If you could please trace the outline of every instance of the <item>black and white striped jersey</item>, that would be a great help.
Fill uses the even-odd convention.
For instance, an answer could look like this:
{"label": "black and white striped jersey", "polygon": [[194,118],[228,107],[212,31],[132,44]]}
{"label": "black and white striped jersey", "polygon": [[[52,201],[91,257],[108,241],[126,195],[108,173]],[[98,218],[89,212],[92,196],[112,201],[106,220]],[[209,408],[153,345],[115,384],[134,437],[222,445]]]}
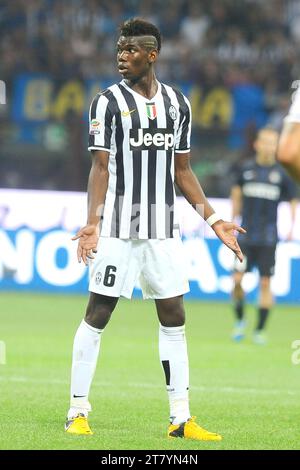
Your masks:
{"label": "black and white striped jersey", "polygon": [[109,181],[101,227],[101,236],[128,239],[164,239],[179,235],[179,229],[176,206],[176,198],[174,186],[174,153],[186,153],[190,151],[191,111],[189,102],[185,96],[175,89],[159,82],[156,95],[150,100],[131,89],[123,80],[95,96],[90,108],[89,150],[104,150],[109,152]]}

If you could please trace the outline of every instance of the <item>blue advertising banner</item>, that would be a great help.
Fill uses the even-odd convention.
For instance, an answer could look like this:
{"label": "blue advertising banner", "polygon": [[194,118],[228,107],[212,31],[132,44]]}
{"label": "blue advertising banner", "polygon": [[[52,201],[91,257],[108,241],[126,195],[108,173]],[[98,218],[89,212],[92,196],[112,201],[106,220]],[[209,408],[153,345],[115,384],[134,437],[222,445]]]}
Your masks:
{"label": "blue advertising banner", "polygon": [[[22,290],[69,293],[87,293],[88,281],[88,269],[76,261],[76,243],[72,242],[71,238],[78,228],[84,224],[86,207],[86,196],[82,193],[0,190],[0,290]],[[234,259],[232,253],[214,237],[213,231],[203,223],[201,218],[196,214],[183,198],[178,198],[182,232],[189,273],[190,291],[186,298],[201,300],[229,300],[232,287],[231,275]],[[272,290],[278,302],[300,303],[300,238],[287,242],[283,241],[290,228],[288,207],[283,202],[279,212],[279,230],[282,239],[278,245],[275,274],[272,280]],[[258,277],[257,270],[244,276],[244,286],[250,301],[257,297]],[[230,211],[230,204],[228,200],[214,199],[211,203],[224,218],[228,218]],[[295,230],[299,238],[300,212],[299,206]],[[138,284],[134,295],[141,296]]]}

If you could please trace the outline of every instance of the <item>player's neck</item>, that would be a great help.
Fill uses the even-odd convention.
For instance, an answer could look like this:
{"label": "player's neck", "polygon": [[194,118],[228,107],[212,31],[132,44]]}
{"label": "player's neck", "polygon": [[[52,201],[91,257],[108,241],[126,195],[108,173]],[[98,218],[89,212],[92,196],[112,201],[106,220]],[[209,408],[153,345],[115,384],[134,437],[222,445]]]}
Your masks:
{"label": "player's neck", "polygon": [[154,73],[145,76],[135,81],[131,80],[125,80],[127,86],[131,88],[136,92],[148,99],[150,100],[155,96],[157,92],[158,86],[157,80]]}

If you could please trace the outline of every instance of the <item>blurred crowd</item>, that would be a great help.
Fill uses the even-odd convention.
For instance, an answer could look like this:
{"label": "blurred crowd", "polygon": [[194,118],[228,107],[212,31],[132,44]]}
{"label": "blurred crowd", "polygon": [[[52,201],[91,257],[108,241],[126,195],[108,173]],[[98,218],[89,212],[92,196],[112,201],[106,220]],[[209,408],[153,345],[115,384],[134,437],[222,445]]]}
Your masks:
{"label": "blurred crowd", "polygon": [[[264,91],[265,107],[272,125],[279,129],[290,102],[289,96],[292,82],[300,76],[300,0],[174,0],[76,0],[7,0],[0,2],[0,79],[5,81],[9,91],[15,77],[22,72],[40,72],[49,74],[61,81],[77,78],[82,80],[100,76],[113,82],[117,77],[115,63],[115,41],[118,35],[118,26],[125,19],[132,16],[140,16],[153,22],[160,28],[163,38],[163,45],[157,71],[160,80],[168,82],[192,81],[203,90],[220,85],[230,87],[236,84],[251,83],[261,86]],[[1,179],[0,185],[6,185]]]}
{"label": "blurred crowd", "polygon": [[169,0],[84,0],[10,0],[0,2],[1,60],[0,69],[2,79],[9,81],[19,72],[48,72],[62,79],[77,77],[87,78],[96,76],[115,77],[115,40],[118,34],[118,25],[129,16],[139,16],[154,22],[161,30],[163,37],[163,47],[160,60],[159,73],[161,80],[177,80],[186,79],[203,82],[212,80],[230,82],[247,78],[264,84],[271,94],[285,92],[290,85],[292,77],[299,76],[300,14],[300,2],[296,0]]}

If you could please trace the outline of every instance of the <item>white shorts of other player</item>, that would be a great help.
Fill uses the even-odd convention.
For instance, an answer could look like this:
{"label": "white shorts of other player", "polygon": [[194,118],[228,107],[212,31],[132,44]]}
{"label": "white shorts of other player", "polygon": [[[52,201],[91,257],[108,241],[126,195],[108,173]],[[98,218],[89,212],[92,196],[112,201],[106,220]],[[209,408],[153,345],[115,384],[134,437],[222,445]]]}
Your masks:
{"label": "white shorts of other player", "polygon": [[95,258],[90,263],[90,274],[89,291],[107,296],[131,298],[133,290],[138,280],[142,290],[144,299],[158,299],[175,297],[189,292],[188,276],[182,240],[178,238],[141,240],[124,239],[100,237]]}

